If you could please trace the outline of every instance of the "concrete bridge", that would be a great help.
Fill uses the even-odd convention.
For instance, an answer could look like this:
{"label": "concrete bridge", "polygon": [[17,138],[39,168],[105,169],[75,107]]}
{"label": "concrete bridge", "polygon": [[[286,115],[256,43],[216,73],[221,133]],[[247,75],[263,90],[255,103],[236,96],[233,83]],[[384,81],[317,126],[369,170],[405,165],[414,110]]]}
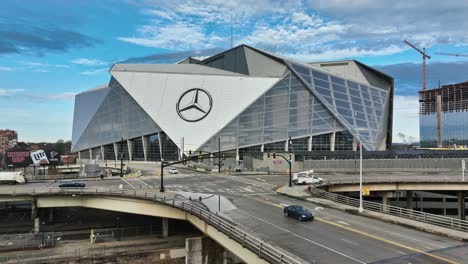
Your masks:
{"label": "concrete bridge", "polygon": [[196,203],[189,201],[177,200],[172,193],[159,193],[134,190],[123,190],[108,188],[94,188],[72,189],[50,188],[32,189],[24,188],[0,189],[0,202],[21,201],[31,201],[33,213],[32,214],[35,220],[35,230],[39,231],[40,220],[37,214],[37,208],[80,207],[107,210],[158,217],[163,219],[162,224],[163,236],[168,237],[168,219],[186,220],[216,242],[246,263],[301,263],[270,245],[245,232],[234,224],[219,216],[208,211]]}
{"label": "concrete bridge", "polygon": [[[363,189],[365,188],[374,195],[382,197],[382,202],[384,205],[388,205],[389,198],[393,198],[396,197],[395,193],[403,191],[406,192],[406,197],[412,197],[414,191],[421,191],[456,196],[458,200],[459,218],[465,221],[466,217],[465,208],[466,210],[465,199],[468,193],[468,182],[461,181],[459,178],[449,177],[407,177],[403,176],[385,177],[366,177],[363,180]],[[359,193],[360,191],[359,179],[354,177],[352,178],[336,178],[326,180],[320,187],[320,188],[332,193]],[[407,199],[407,209],[413,209],[412,199]]]}

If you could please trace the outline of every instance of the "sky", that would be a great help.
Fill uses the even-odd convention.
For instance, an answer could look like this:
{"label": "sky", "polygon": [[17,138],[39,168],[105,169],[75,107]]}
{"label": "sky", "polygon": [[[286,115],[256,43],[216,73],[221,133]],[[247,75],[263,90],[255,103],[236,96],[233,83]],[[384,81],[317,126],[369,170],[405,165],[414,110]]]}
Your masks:
{"label": "sky", "polygon": [[240,0],[182,0],[178,1],[156,0],[25,0],[19,1],[3,0],[0,12],[0,129],[13,129],[18,131],[20,141],[45,141],[54,142],[59,139],[70,140],[73,120],[74,95],[110,81],[109,69],[112,64],[120,62],[155,63],[174,63],[190,55],[203,57],[215,54],[231,47],[231,23],[233,45],[245,44],[274,53],[307,62],[346,59],[356,59],[395,77],[394,142],[419,141],[418,95],[421,85],[421,55],[402,41],[407,40],[420,48],[425,47],[431,58],[428,62],[428,88],[468,80],[468,57],[443,56],[434,53],[468,53],[468,0],[432,0],[418,1],[384,0],[258,0],[254,1]]}

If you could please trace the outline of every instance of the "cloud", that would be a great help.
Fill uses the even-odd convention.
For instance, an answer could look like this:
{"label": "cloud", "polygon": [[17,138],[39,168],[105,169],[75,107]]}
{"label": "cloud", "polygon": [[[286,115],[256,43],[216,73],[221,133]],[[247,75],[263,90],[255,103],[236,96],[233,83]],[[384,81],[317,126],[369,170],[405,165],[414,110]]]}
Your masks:
{"label": "cloud", "polygon": [[50,64],[41,62],[27,61],[21,61],[20,63],[26,66],[26,68],[32,70],[32,72],[49,72],[49,68],[70,68],[71,66],[63,64]]}
{"label": "cloud", "polygon": [[164,48],[178,50],[184,50],[198,48],[212,48],[223,41],[223,38],[214,34],[210,34],[205,31],[203,27],[185,22],[177,22],[173,24],[163,25],[156,23],[149,25],[143,26],[138,30],[142,36],[140,37],[118,37],[119,40],[143,46],[151,47]]}
{"label": "cloud", "polygon": [[19,68],[14,67],[0,66],[0,71],[15,71]]}
{"label": "cloud", "polygon": [[400,96],[398,95],[394,97],[393,116],[398,118],[393,118],[393,142],[413,142],[419,140],[419,96]]}
{"label": "cloud", "polygon": [[77,93],[73,92],[62,92],[64,93],[52,94],[31,94],[25,95],[28,97],[33,99],[48,100],[64,100],[73,99]]}
{"label": "cloud", "polygon": [[110,70],[107,68],[100,68],[98,69],[88,70],[80,72],[80,74],[87,75],[93,75],[101,73]]}
{"label": "cloud", "polygon": [[378,1],[362,0],[335,0],[285,1],[261,0],[253,2],[244,0],[222,1],[216,0],[182,1],[143,0],[145,1],[129,1],[142,9],[142,13],[149,17],[148,21],[138,27],[134,36],[121,36],[119,40],[138,45],[176,50],[229,46],[231,15],[233,19],[235,45],[243,43],[273,52],[308,60],[328,60],[368,56],[385,56],[399,53],[410,48],[401,41],[407,39],[419,46],[429,48],[437,44],[468,45],[468,36],[464,31],[468,26],[468,20],[465,19],[468,8],[468,2],[428,0],[428,3],[387,0]]}
{"label": "cloud", "polygon": [[4,89],[0,88],[0,97],[6,97],[11,96],[17,93],[24,92],[24,89]]}
{"label": "cloud", "polygon": [[45,27],[19,23],[0,23],[0,55],[5,54],[20,53],[33,54],[41,56],[48,52],[65,52],[74,48],[80,48],[91,47],[100,42],[96,39],[85,35],[73,30],[67,29],[63,29],[53,26]]}
{"label": "cloud", "polygon": [[[413,63],[400,63],[398,64],[394,64],[383,66],[373,66],[377,69],[395,78],[395,93],[398,95],[417,95],[418,91],[422,89],[422,65]],[[466,73],[468,72],[468,61],[460,61],[456,62],[430,62],[427,66],[427,88],[437,88],[440,80],[441,85],[453,83],[463,82],[468,80]]]}
{"label": "cloud", "polygon": [[100,66],[109,64],[110,63],[101,60],[95,59],[80,58],[72,61],[72,63],[81,65],[90,66]]}

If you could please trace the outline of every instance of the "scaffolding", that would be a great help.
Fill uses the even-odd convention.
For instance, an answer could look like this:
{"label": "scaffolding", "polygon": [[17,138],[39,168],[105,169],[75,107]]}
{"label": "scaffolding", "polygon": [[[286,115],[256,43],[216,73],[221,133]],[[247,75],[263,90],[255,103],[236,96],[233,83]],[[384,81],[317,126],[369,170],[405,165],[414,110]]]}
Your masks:
{"label": "scaffolding", "polygon": [[419,91],[419,97],[420,107],[419,111],[420,115],[427,115],[437,113],[437,96],[440,95],[442,100],[441,107],[441,112],[455,112],[468,111],[468,82],[464,82],[455,84],[445,85],[440,88],[429,90],[423,91]]}

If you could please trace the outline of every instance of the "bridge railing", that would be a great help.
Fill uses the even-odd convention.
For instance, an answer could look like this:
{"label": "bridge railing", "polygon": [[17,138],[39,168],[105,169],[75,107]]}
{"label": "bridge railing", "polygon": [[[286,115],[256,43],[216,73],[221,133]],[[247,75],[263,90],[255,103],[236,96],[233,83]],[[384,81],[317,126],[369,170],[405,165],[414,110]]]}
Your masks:
{"label": "bridge railing", "polygon": [[[376,183],[463,183],[461,177],[453,176],[444,177],[438,176],[426,175],[428,176],[367,176],[363,177],[363,184]],[[344,177],[336,178],[324,179],[322,185],[349,184],[359,184],[359,177],[355,177]]]}
{"label": "bridge railing", "polygon": [[18,189],[14,188],[4,190],[0,190],[0,195],[11,195],[16,196],[31,195],[35,196],[40,195],[58,195],[62,194],[81,195],[101,195],[112,196],[129,197],[154,201],[173,207],[181,209],[203,220],[207,223],[215,228],[255,254],[260,258],[265,260],[270,263],[291,264],[297,264],[302,263],[297,260],[289,256],[277,248],[255,237],[238,227],[233,223],[223,217],[209,211],[205,208],[193,201],[170,198],[155,192],[148,192],[140,190],[126,190],[102,187],[100,188],[50,188],[45,187],[41,188],[26,189],[22,188]]}
{"label": "bridge railing", "polygon": [[[395,206],[386,205],[374,202],[367,201],[363,201],[363,209],[386,214],[410,219],[451,229],[463,231],[468,231],[468,221],[464,220],[447,217],[408,209]],[[333,201],[350,206],[358,208],[360,203],[358,199],[332,193],[313,187],[309,189],[315,196]]]}

